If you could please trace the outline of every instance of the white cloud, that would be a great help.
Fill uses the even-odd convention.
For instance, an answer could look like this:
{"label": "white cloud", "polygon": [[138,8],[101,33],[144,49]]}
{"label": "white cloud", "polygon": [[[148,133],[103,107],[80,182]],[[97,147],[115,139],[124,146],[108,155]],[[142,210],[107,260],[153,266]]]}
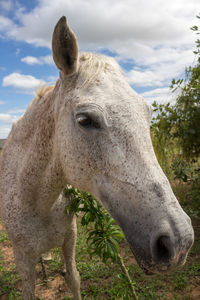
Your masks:
{"label": "white cloud", "polygon": [[[99,1],[89,0],[75,0],[71,1],[61,0],[36,0],[34,8],[28,10],[17,1],[9,0],[0,0],[0,39],[12,39],[29,43],[35,46],[42,46],[51,48],[51,40],[53,29],[59,18],[63,15],[67,16],[68,22],[78,38],[80,50],[100,52],[104,49],[109,49],[117,54],[116,59],[120,62],[130,61],[135,68],[125,74],[132,85],[142,87],[147,87],[151,90],[142,94],[144,98],[151,103],[155,100],[161,102],[173,101],[175,96],[166,88],[173,77],[179,77],[184,72],[184,68],[193,62],[193,50],[195,35],[188,29],[198,23],[196,16],[199,12],[199,0],[170,0],[166,1],[160,0],[149,1],[143,0],[103,0]],[[3,78],[3,86],[10,86],[16,88],[25,93],[31,93],[41,85],[45,84],[44,80],[15,72]],[[23,57],[21,61],[30,65],[43,65],[52,63],[52,55],[38,57],[32,56]],[[11,122],[17,118],[14,114],[23,113],[20,109],[13,109],[0,116],[3,122]],[[11,129],[7,124],[0,128],[0,137],[5,137]],[[55,82],[54,74],[50,74],[46,81]],[[20,49],[16,49],[16,55],[19,55]],[[0,67],[1,71],[6,71],[5,67]],[[12,18],[8,17],[11,10]]]}
{"label": "white cloud", "polygon": [[55,85],[56,82],[58,78],[58,76],[48,76],[47,79],[48,85]]}
{"label": "white cloud", "polygon": [[5,113],[0,113],[0,139],[8,138],[7,137],[11,129],[12,125],[12,123],[17,121],[22,115],[25,111],[24,109],[15,108]]}
{"label": "white cloud", "polygon": [[18,108],[14,108],[10,110],[9,109],[8,114],[24,114],[25,110],[25,109]]}
{"label": "white cloud", "polygon": [[6,103],[4,101],[0,100],[0,105],[4,105]]}
{"label": "white cloud", "polygon": [[17,16],[20,23],[21,24],[8,33],[14,37],[25,40],[36,45],[46,46],[50,46],[53,27],[61,15],[66,15],[72,27],[77,34],[82,44],[92,43],[98,45],[109,44],[115,41],[121,43],[124,41],[142,41],[148,44],[152,44],[152,42],[161,43],[168,41],[175,44],[177,40],[188,38],[188,26],[193,25],[192,20],[194,20],[196,15],[199,11],[199,0],[171,0],[164,2],[161,0],[148,1],[142,0],[126,0],[122,1],[110,0],[95,1],[91,0],[74,0],[72,5],[71,1],[61,0],[40,0],[35,8],[29,12],[19,11]]}
{"label": "white cloud", "polygon": [[141,66],[142,67],[137,67],[130,71],[124,74],[128,77],[129,83],[135,86],[152,87],[158,86],[156,87],[169,86],[172,79],[182,75],[185,69],[185,67],[193,63],[194,56],[192,50],[185,49],[181,51],[178,49],[165,49],[161,48],[153,50],[155,55],[151,57],[143,57],[138,60],[136,58],[136,66]]}
{"label": "white cloud", "polygon": [[128,73],[127,74],[128,82],[134,86],[141,86],[145,87],[152,86],[161,86],[162,84],[162,80],[163,79],[159,78],[158,74],[154,73],[150,70],[132,70]]}
{"label": "white cloud", "polygon": [[[139,86],[151,86],[155,85],[162,86],[173,77],[179,75],[184,69],[185,65],[190,64],[193,59],[193,51],[194,37],[189,28],[197,23],[196,16],[199,11],[199,0],[171,0],[167,1],[157,0],[152,1],[138,0],[126,0],[122,1],[112,0],[92,1],[94,0],[74,0],[73,2],[64,0],[38,0],[34,9],[27,11],[20,6],[16,11],[14,21],[0,15],[0,34],[5,35],[6,37],[24,41],[39,46],[43,46],[51,48],[51,38],[53,29],[55,24],[62,15],[66,15],[70,25],[78,37],[80,49],[83,50],[100,51],[103,47],[112,50],[118,54],[117,60],[121,61],[130,59],[137,68],[128,74],[130,82]],[[52,56],[39,57],[29,56],[22,58],[22,61],[30,65],[39,64],[52,63]]]}
{"label": "white cloud", "polygon": [[3,78],[3,80],[2,84],[4,87],[8,86],[12,86],[16,88],[27,91],[33,91],[37,89],[39,87],[45,84],[45,81],[38,79],[33,76],[29,75],[25,75],[18,73],[11,73],[11,74]]}
{"label": "white cloud", "polygon": [[40,59],[43,63],[48,64],[54,64],[53,58],[52,55],[46,55],[48,56],[44,56],[40,57]]}
{"label": "white cloud", "polygon": [[16,26],[13,22],[13,21],[8,18],[1,15],[0,16],[0,28],[1,36],[5,36],[6,38],[7,34],[9,35],[11,34],[9,34],[14,27],[16,27]]}
{"label": "white cloud", "polygon": [[53,59],[51,55],[49,55],[45,56],[35,57],[31,56],[27,56],[21,59],[21,61],[29,65],[33,65],[38,64],[40,65],[45,64],[54,64]]}
{"label": "white cloud", "polygon": [[22,57],[21,61],[29,65],[40,64],[41,64],[41,62],[38,58],[31,56],[27,56],[23,58]]}
{"label": "white cloud", "polygon": [[12,122],[17,120],[17,117],[7,113],[4,114],[0,113],[0,121],[3,122],[8,123],[12,123]]}
{"label": "white cloud", "polygon": [[17,48],[15,53],[17,57],[20,53],[22,51],[18,48]]}
{"label": "white cloud", "polygon": [[169,88],[163,87],[165,88],[159,88],[153,89],[149,91],[145,92],[141,94],[145,100],[146,99],[151,105],[155,100],[158,104],[159,103],[165,104],[169,102],[172,103],[174,102],[177,95],[178,94],[172,93],[172,92]]}
{"label": "white cloud", "polygon": [[183,43],[191,37],[187,30],[194,24],[196,15],[199,11],[199,0],[171,0],[163,2],[162,0],[147,1],[143,0],[126,0],[122,1],[110,0],[95,1],[91,0],[75,0],[72,2],[64,0],[39,0],[35,8],[28,12],[21,8],[16,11],[16,16],[20,25],[16,24],[8,32],[9,36],[21,40],[40,46],[46,46],[51,47],[51,36],[54,25],[62,15],[66,15],[70,24],[78,36],[82,46],[94,45],[99,46],[105,45],[110,46],[114,43],[122,46],[124,42],[132,41],[147,45],[160,44],[167,42],[171,44]]}
{"label": "white cloud", "polygon": [[[76,34],[78,38],[80,50],[101,51],[102,48],[110,50],[118,54],[116,58],[119,62],[130,60],[135,68],[125,74],[132,85],[136,87],[148,87],[153,89],[143,94],[146,99],[151,102],[155,100],[162,102],[167,100],[174,101],[167,87],[175,76],[179,78],[184,71],[184,68],[193,62],[193,49],[195,37],[189,28],[197,23],[196,15],[199,13],[199,0],[170,0],[166,1],[158,0],[151,1],[139,0],[126,0],[122,1],[116,0],[103,0],[99,1],[87,0],[74,0],[73,2],[64,0],[38,0],[34,9],[28,11],[21,7],[16,8],[15,12],[15,16],[12,20],[4,16],[0,16],[0,35],[5,37],[23,41],[33,44],[35,46],[43,46],[51,48],[51,38],[53,29],[57,21],[62,15],[66,15],[70,25]],[[17,73],[12,73],[3,79],[3,86],[13,86],[23,90],[33,90],[46,82],[29,75],[24,75]],[[23,57],[21,61],[30,65],[40,65],[53,63],[52,55],[38,57],[30,56]],[[5,6],[6,1],[2,0]],[[52,81],[56,81],[53,77]]]}
{"label": "white cloud", "polygon": [[0,139],[4,139],[7,138],[8,135],[11,129],[11,124],[8,128],[8,126],[1,126],[0,129]]}
{"label": "white cloud", "polygon": [[13,1],[11,0],[1,0],[0,3],[0,7],[2,10],[9,11],[12,7]]}

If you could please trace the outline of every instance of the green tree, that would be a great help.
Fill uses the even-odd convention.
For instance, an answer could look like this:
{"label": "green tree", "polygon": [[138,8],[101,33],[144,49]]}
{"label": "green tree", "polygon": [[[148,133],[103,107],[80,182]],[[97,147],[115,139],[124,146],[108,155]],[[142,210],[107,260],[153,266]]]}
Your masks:
{"label": "green tree", "polygon": [[[153,104],[155,115],[153,119],[151,128],[152,138],[156,154],[162,167],[169,179],[179,179],[187,183],[188,187],[187,199],[192,201],[196,204],[192,212],[187,212],[192,215],[200,216],[200,211],[199,207],[200,199],[200,127],[200,39],[195,40],[196,48],[194,52],[195,56],[195,63],[185,69],[185,78],[177,80],[173,79],[171,85],[172,92],[176,91],[178,94],[175,104],[159,104],[155,102]],[[198,36],[200,31],[198,26],[194,26],[190,29],[195,32]],[[196,17],[200,20],[200,15]]]}
{"label": "green tree", "polygon": [[[173,92],[177,91],[179,96],[178,96],[174,105],[166,104],[168,105],[159,105],[155,102],[153,103],[154,109],[157,113],[157,116],[154,118],[152,128],[156,137],[158,134],[156,131],[162,132],[162,136],[166,138],[176,140],[183,155],[187,160],[195,159],[195,160],[199,158],[200,150],[200,39],[195,40],[196,48],[194,52],[195,56],[195,61],[194,65],[186,68],[185,73],[185,79],[172,80],[171,88]],[[198,35],[200,34],[199,26],[194,26],[190,29]],[[196,17],[200,20],[200,15]]]}

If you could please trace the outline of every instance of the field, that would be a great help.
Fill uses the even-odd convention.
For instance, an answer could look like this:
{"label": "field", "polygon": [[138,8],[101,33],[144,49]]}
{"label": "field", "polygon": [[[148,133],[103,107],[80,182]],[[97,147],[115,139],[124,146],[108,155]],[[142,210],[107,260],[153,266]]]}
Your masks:
{"label": "field", "polygon": [[[191,215],[195,232],[195,243],[189,255],[186,265],[178,270],[169,274],[149,276],[144,275],[135,262],[133,257],[126,242],[122,242],[121,247],[121,255],[122,255],[131,277],[134,281],[136,290],[139,300],[146,299],[151,300],[162,299],[160,300],[169,299],[175,300],[182,299],[186,300],[193,299],[200,299],[200,219],[195,214],[193,209],[195,203],[189,203],[184,200],[186,186],[181,183],[175,183],[173,187],[178,199],[182,199],[181,203],[185,206],[185,210]],[[78,218],[78,239],[76,253],[77,264],[82,280],[81,289],[83,299],[132,299],[123,292],[128,288],[118,263],[111,263],[103,264],[98,257],[89,258],[87,251],[86,234]],[[64,281],[63,275],[63,264],[60,253],[60,249],[54,249],[52,252],[52,260],[45,262],[45,266],[48,280],[46,282],[43,278],[42,268],[39,262],[37,266],[36,294],[39,300],[43,300],[49,299],[62,300],[73,299],[72,295],[69,290]],[[21,281],[17,273],[13,258],[12,248],[6,233],[0,224],[0,300],[21,300]]]}

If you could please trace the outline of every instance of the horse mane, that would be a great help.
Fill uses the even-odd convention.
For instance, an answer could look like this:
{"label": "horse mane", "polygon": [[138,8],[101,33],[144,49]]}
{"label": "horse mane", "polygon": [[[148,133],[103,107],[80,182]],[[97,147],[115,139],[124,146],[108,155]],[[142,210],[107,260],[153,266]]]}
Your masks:
{"label": "horse mane", "polygon": [[[79,87],[83,89],[87,88],[89,84],[93,82],[97,78],[99,74],[103,72],[107,72],[109,70],[116,70],[116,65],[120,71],[120,69],[118,65],[115,61],[115,60],[110,57],[109,57],[99,54],[90,53],[86,52],[81,54],[79,59],[80,61],[76,76],[78,80],[77,82]],[[55,85],[49,85],[51,86],[44,85],[36,90],[36,95],[33,101],[46,95],[46,94],[54,89]]]}
{"label": "horse mane", "polygon": [[49,85],[51,86],[42,85],[44,86],[40,87],[36,90],[36,97],[34,98],[42,98],[45,94],[54,89],[55,85]]}

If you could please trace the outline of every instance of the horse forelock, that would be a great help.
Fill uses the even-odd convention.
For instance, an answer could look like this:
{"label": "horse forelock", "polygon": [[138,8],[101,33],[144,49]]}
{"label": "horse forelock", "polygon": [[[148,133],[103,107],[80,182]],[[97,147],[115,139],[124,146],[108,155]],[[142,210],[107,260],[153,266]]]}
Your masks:
{"label": "horse forelock", "polygon": [[78,80],[77,85],[78,85],[80,89],[84,89],[88,87],[89,84],[95,83],[96,80],[101,73],[107,73],[110,71],[120,72],[120,68],[113,58],[105,56],[100,54],[86,53],[82,53],[79,59],[79,67],[77,72],[78,78]]}

